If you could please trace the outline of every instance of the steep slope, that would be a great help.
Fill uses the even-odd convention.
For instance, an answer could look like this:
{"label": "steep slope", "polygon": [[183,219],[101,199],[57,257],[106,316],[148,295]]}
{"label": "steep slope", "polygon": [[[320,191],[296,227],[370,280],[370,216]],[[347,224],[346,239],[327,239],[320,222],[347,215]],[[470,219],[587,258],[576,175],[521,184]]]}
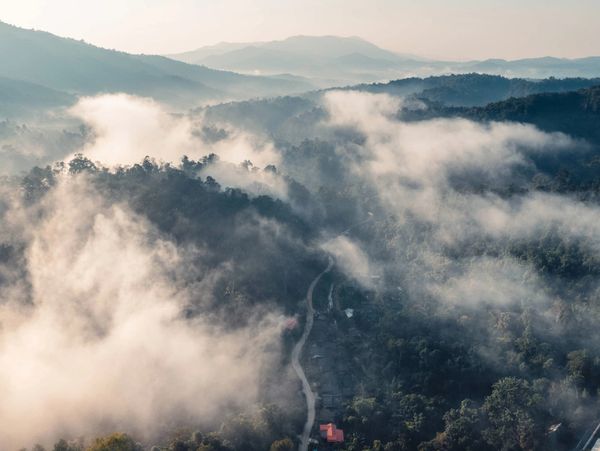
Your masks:
{"label": "steep slope", "polygon": [[363,39],[356,37],[316,36],[294,36],[284,40],[268,42],[262,45],[263,48],[283,51],[300,55],[304,55],[309,54],[317,57],[328,58],[334,58],[353,53],[359,53],[372,58],[377,58],[391,60],[398,60],[400,56],[390,51],[381,48]]}
{"label": "steep slope", "polygon": [[[86,43],[53,35],[49,33],[22,29],[0,22],[0,76],[25,81],[76,94],[90,94],[119,91],[151,97],[176,105],[193,105],[202,100],[229,98],[238,98],[240,92],[244,92],[246,98],[258,95],[274,95],[302,90],[307,86],[288,80],[274,80],[243,76],[204,68],[188,67],[182,63],[158,57],[137,56],[117,51],[99,48]],[[245,92],[239,86],[246,86]]]}
{"label": "steep slope", "polygon": [[295,36],[284,40],[243,44],[224,44],[208,47],[204,47],[194,51],[172,56],[172,58],[220,69],[251,73],[273,74],[290,73],[319,80],[327,86],[365,81],[372,81],[397,77],[398,71],[412,69],[420,64],[415,58],[402,56],[381,48],[360,38],[354,37],[314,36]]}
{"label": "steep slope", "polygon": [[396,80],[387,83],[365,84],[349,88],[357,90],[375,93],[384,93],[397,96],[417,95],[419,98],[454,106],[480,106],[514,97],[521,97],[533,94],[548,92],[566,92],[600,85],[600,78],[590,79],[580,78],[529,80],[518,78],[508,78],[500,76],[473,73],[471,74],[438,76],[423,78],[411,78]]}
{"label": "steep slope", "polygon": [[220,69],[252,73],[268,73],[272,74],[287,72],[318,79],[332,79],[331,85],[336,85],[396,79],[417,75],[422,77],[452,73],[486,73],[511,77],[533,78],[562,77],[600,77],[600,57],[573,59],[547,57],[513,60],[493,59],[463,62],[430,60],[411,55],[398,54],[378,47],[362,39],[354,37],[346,38],[331,36],[296,36],[280,41],[249,43],[223,43],[172,56],[172,58]]}
{"label": "steep slope", "polygon": [[459,112],[459,114],[473,119],[484,120],[525,122],[534,124],[542,130],[551,131],[559,131],[600,144],[600,85],[586,89],[582,89],[574,92],[536,94],[521,98],[512,98],[501,102],[493,103],[481,108],[474,108]]}
{"label": "steep slope", "polygon": [[600,57],[591,57],[575,59],[571,59],[550,57],[544,57],[540,58],[531,58],[508,61],[500,59],[494,59],[467,63],[460,66],[463,70],[478,72],[493,73],[510,76],[528,77],[539,78],[554,76],[559,77],[596,77],[600,76]]}
{"label": "steep slope", "polygon": [[382,49],[371,43],[362,39],[355,37],[348,38],[332,36],[295,36],[279,41],[244,43],[223,43],[211,46],[207,46],[188,52],[167,56],[181,61],[198,64],[204,64],[206,60],[219,61],[218,56],[222,56],[225,63],[233,58],[225,55],[234,54],[252,56],[252,52],[262,48],[267,54],[271,52],[276,55],[286,54],[298,57],[325,58],[333,59],[347,55],[360,54],[370,58],[393,61],[398,60],[401,56],[392,52]]}
{"label": "steep slope", "polygon": [[181,78],[208,85],[220,92],[225,93],[230,98],[243,99],[249,97],[274,96],[303,92],[314,89],[314,85],[299,77],[291,77],[285,76],[277,77],[241,75],[233,72],[214,70],[204,66],[183,63],[160,56],[139,55],[134,57],[147,65]]}
{"label": "steep slope", "polygon": [[[531,123],[547,131],[559,131],[594,142],[600,143],[600,79],[550,79],[534,81],[511,79],[495,76],[471,74],[444,77],[414,78],[383,84],[362,85],[346,88],[350,90],[382,93],[417,99],[425,105],[425,109],[408,107],[401,112],[402,119],[407,121],[459,116],[479,121],[499,121],[506,120]],[[321,125],[327,121],[327,113],[322,104],[322,95],[328,91],[319,91],[300,96],[226,103],[201,109],[204,119],[215,124],[228,123],[256,134],[264,134],[277,142],[299,144],[306,139],[323,139]],[[454,97],[461,92],[464,99]],[[485,101],[492,98],[492,103]],[[415,104],[409,101],[407,105]]]}
{"label": "steep slope", "polygon": [[213,55],[218,55],[237,50],[254,45],[257,43],[233,43],[223,42],[213,45],[205,46],[194,50],[181,53],[165,55],[166,57],[191,64],[197,64],[203,60],[203,59]]}
{"label": "steep slope", "polygon": [[66,93],[28,82],[0,77],[0,116],[11,117],[30,114],[36,110],[71,105],[75,99],[72,95]]}
{"label": "steep slope", "polygon": [[579,138],[587,140],[598,147],[600,143],[600,85],[569,92],[548,92],[530,95],[523,97],[516,97],[476,107],[465,107],[445,106],[435,102],[427,101],[427,108],[403,113],[403,120],[420,120],[441,117],[462,117],[478,121],[508,121],[532,124],[544,131],[551,132],[561,132]]}

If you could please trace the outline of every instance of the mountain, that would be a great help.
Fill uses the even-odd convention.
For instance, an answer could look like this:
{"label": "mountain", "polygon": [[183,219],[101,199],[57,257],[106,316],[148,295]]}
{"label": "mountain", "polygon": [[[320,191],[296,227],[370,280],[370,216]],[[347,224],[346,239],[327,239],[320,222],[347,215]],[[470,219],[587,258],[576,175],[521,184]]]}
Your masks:
{"label": "mountain", "polygon": [[279,41],[246,43],[224,43],[170,56],[171,58],[190,63],[205,65],[209,67],[246,73],[276,74],[283,73],[291,73],[316,80],[323,86],[397,78],[398,71],[416,68],[425,62],[415,57],[402,55],[380,48],[369,42],[357,37],[313,36],[295,36]]}
{"label": "mountain", "polygon": [[312,36],[294,36],[281,41],[276,41],[265,43],[262,47],[268,49],[284,51],[300,55],[310,54],[316,57],[327,58],[334,58],[354,53],[359,53],[374,58],[381,58],[391,60],[399,60],[399,55],[387,50],[382,49],[367,41],[357,37],[347,37],[325,36],[318,37]]}
{"label": "mountain", "polygon": [[462,117],[478,121],[505,121],[530,123],[545,131],[554,132],[562,132],[600,145],[600,78],[589,79],[579,78],[531,80],[519,79],[511,79],[499,76],[474,74],[423,78],[414,78],[394,81],[384,84],[359,85],[350,89],[375,93],[383,93],[405,97],[411,96],[424,102],[426,107],[403,113],[403,120],[419,120],[440,117]]}
{"label": "mountain", "polygon": [[520,98],[513,98],[481,107],[459,111],[458,114],[472,119],[490,121],[507,121],[532,123],[542,130],[563,132],[576,137],[583,138],[600,145],[600,85],[572,92],[536,94]]}
{"label": "mountain", "polygon": [[232,51],[239,50],[246,47],[255,45],[257,44],[243,43],[233,43],[223,42],[213,45],[207,46],[194,50],[176,54],[166,55],[167,57],[181,61],[190,64],[197,64],[205,58],[214,55],[220,55]]}
{"label": "mountain", "polygon": [[553,78],[538,80],[528,80],[521,78],[508,78],[503,76],[472,73],[471,74],[449,75],[420,78],[414,77],[392,81],[385,83],[364,84],[348,88],[350,89],[375,93],[384,93],[396,96],[413,96],[433,102],[456,106],[482,106],[492,102],[497,102],[513,97],[522,97],[533,94],[542,93],[575,91],[584,88],[600,85],[600,78],[587,79],[583,78],[571,78],[561,79]]}
{"label": "mountain", "polygon": [[134,57],[141,62],[158,70],[170,73],[174,77],[210,86],[213,91],[226,93],[219,98],[242,99],[253,97],[265,97],[281,95],[293,92],[299,93],[314,89],[313,85],[307,80],[300,77],[295,77],[285,74],[278,76],[254,76],[242,75],[232,72],[215,70],[202,66],[184,63],[160,56],[139,55]]}
{"label": "mountain", "polygon": [[513,60],[493,59],[463,62],[430,60],[411,55],[398,54],[378,47],[358,37],[312,36],[296,36],[280,41],[245,43],[223,43],[169,56],[174,59],[189,63],[206,65],[213,68],[255,74],[269,74],[290,73],[312,79],[323,88],[360,83],[367,83],[416,76],[444,75],[450,73],[485,73],[510,77],[533,78],[564,77],[600,77],[600,57],[573,59],[548,57]]}
{"label": "mountain", "polygon": [[[26,390],[5,390],[16,413],[3,413],[9,424],[22,424],[23,413],[57,409],[42,429],[37,422],[9,436],[12,450],[47,439],[80,437],[93,444],[87,451],[142,450],[292,450],[305,416],[318,419],[312,436],[321,450],[318,425],[335,421],[349,439],[340,449],[401,450],[443,451],[456,450],[572,450],[596,435],[600,383],[599,320],[600,152],[514,123],[477,125],[464,120],[409,123],[389,117],[389,105],[361,92],[337,96],[337,108],[324,110],[335,121],[314,121],[300,143],[272,148],[277,165],[251,165],[237,141],[228,142],[227,130],[214,132],[221,152],[200,145],[196,156],[167,164],[154,161],[161,149],[141,160],[138,139],[117,128],[123,150],[136,149],[140,161],[115,170],[80,155],[60,166],[40,168],[0,181],[0,293],[4,295],[1,356],[6,367],[0,387],[21,387],[25,368],[37,369]],[[597,131],[600,117],[600,87],[575,92],[542,94],[504,101],[480,108],[445,107],[447,111],[482,121],[505,119],[563,128],[583,125]],[[283,114],[299,119],[315,108],[308,99],[279,98],[217,106],[209,109],[237,108],[241,120],[262,121],[265,127],[284,128]],[[487,88],[511,92],[511,82],[498,77],[465,76],[411,82],[475,92],[474,99]],[[289,374],[296,367],[305,371],[303,381],[319,389],[320,401],[305,408],[298,381]],[[231,402],[229,396],[206,397],[216,385],[238,396],[241,386],[257,392],[246,403]],[[134,439],[120,433],[94,440],[92,434],[108,433],[110,427],[142,435]],[[60,440],[52,449],[78,451],[83,448]],[[206,403],[217,405],[214,419],[203,421]],[[539,85],[563,89],[559,81],[545,80]],[[109,387],[98,402],[96,387]],[[128,383],[120,386],[114,375],[123,374]],[[98,411],[104,412],[100,429],[96,429]],[[303,360],[296,360],[308,335]],[[235,146],[234,160],[227,159],[230,147]],[[254,366],[239,358],[247,353]]]}
{"label": "mountain", "polygon": [[260,96],[278,95],[310,89],[311,85],[298,80],[252,77],[190,65],[160,57],[133,55],[118,51],[99,48],[81,41],[59,37],[46,32],[27,30],[0,22],[0,77],[27,82],[72,94],[90,94],[119,91],[149,97],[177,106],[193,106],[204,100],[246,98]]}
{"label": "mountain", "polygon": [[270,51],[281,52],[298,56],[308,56],[318,58],[334,58],[355,53],[362,54],[369,57],[393,60],[397,60],[400,55],[380,48],[369,42],[357,37],[315,36],[294,36],[279,41],[244,43],[221,43],[211,46],[207,46],[191,51],[167,56],[186,62],[196,64],[201,63],[204,59],[246,49],[259,48]]}
{"label": "mountain", "polygon": [[[396,80],[388,83],[365,84],[343,88],[348,90],[390,95],[417,100],[428,108],[405,111],[402,118],[416,120],[444,116],[462,115],[478,120],[499,120],[508,119],[521,122],[538,121],[541,126],[545,124],[542,111],[535,110],[517,115],[520,110],[513,105],[526,105],[533,99],[538,102],[538,97],[529,95],[539,94],[547,102],[556,102],[556,114],[560,114],[560,108],[566,108],[571,118],[556,120],[557,131],[572,132],[583,137],[590,137],[598,127],[598,118],[589,120],[578,112],[576,103],[569,106],[560,99],[578,96],[579,89],[600,86],[600,79],[585,79],[581,78],[532,80],[514,79],[498,76],[475,74],[467,74]],[[322,95],[328,91],[317,91],[298,96],[281,97],[273,99],[254,99],[246,101],[225,103],[206,107],[199,110],[205,120],[215,124],[229,123],[234,126],[258,134],[264,134],[279,143],[299,143],[308,138],[318,138],[320,131],[319,124],[327,120],[327,114],[322,105]],[[568,124],[582,119],[583,135]]]}
{"label": "mountain", "polygon": [[39,110],[69,105],[75,101],[75,97],[67,93],[59,91],[29,82],[0,77],[0,115],[7,116],[17,116],[30,113]]}
{"label": "mountain", "polygon": [[403,120],[416,121],[441,117],[460,117],[481,122],[491,122],[506,121],[532,124],[545,132],[561,132],[577,138],[584,139],[593,144],[600,150],[600,81],[596,80],[599,84],[587,88],[565,92],[546,92],[519,97],[514,97],[480,106],[471,107],[451,106],[425,100],[427,108],[402,113]]}
{"label": "mountain", "polygon": [[596,77],[600,76],[600,57],[590,57],[574,59],[547,57],[531,58],[508,61],[500,59],[493,59],[482,61],[469,62],[459,66],[461,69],[475,72],[499,74],[509,76],[515,76],[531,78],[541,78],[553,76],[558,77]]}

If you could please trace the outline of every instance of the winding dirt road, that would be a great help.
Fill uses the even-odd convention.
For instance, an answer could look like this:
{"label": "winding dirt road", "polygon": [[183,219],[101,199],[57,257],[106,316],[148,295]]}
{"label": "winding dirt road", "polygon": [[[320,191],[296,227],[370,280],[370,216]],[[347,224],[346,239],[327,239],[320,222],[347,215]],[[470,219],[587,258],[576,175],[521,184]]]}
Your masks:
{"label": "winding dirt road", "polygon": [[315,396],[311,389],[308,381],[299,360],[303,350],[304,346],[313,326],[314,316],[313,302],[312,300],[314,288],[322,277],[324,275],[330,271],[334,263],[333,259],[330,256],[327,268],[316,277],[310,285],[306,296],[307,312],[306,320],[304,330],[300,339],[293,348],[291,357],[292,361],[292,366],[302,383],[302,389],[306,399],[307,407],[307,418],[303,432],[300,438],[299,451],[307,451],[309,443],[310,435],[315,419]]}

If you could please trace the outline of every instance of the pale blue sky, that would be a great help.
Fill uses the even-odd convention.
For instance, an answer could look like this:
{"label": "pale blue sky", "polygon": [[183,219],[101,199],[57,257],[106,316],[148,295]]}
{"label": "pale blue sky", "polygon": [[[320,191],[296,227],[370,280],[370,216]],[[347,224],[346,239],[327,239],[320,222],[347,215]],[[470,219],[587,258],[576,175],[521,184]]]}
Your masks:
{"label": "pale blue sky", "polygon": [[295,34],[359,36],[392,50],[439,58],[460,59],[497,57],[510,58],[548,55],[574,57],[600,54],[600,0],[66,0],[0,0],[0,20],[29,28],[43,29],[60,35],[83,39],[97,45],[133,52],[156,53],[173,53],[223,41],[248,41],[280,39]]}

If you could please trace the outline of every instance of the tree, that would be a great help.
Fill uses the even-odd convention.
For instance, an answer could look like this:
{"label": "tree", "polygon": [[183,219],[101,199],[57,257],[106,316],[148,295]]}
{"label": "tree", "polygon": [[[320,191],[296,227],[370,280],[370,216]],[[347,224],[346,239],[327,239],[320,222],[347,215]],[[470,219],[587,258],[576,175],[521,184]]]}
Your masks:
{"label": "tree", "polygon": [[482,414],[479,409],[475,406],[471,400],[463,400],[459,408],[449,410],[444,416],[445,427],[444,432],[440,433],[435,439],[430,442],[431,447],[428,449],[441,449],[445,451],[481,451],[489,449],[481,434],[483,427]]}
{"label": "tree", "polygon": [[68,451],[69,449],[68,443],[63,439],[61,439],[54,445],[53,450],[54,451]]}
{"label": "tree", "polygon": [[54,451],[82,451],[84,447],[78,444],[68,443],[65,439],[61,439],[54,445],[53,450]]}
{"label": "tree", "polygon": [[115,433],[105,437],[95,439],[91,446],[85,451],[141,451],[142,449],[133,439],[126,434],[122,433]]}
{"label": "tree", "polygon": [[580,389],[584,388],[591,375],[591,362],[586,350],[571,351],[567,356],[567,370],[570,378],[576,387]]}
{"label": "tree", "polygon": [[270,451],[291,451],[294,449],[294,445],[291,439],[287,438],[280,440],[278,440],[272,443],[270,447]]}
{"label": "tree", "polygon": [[74,158],[68,163],[70,173],[75,174],[86,171],[87,172],[96,172],[98,169],[96,165],[90,160],[81,154],[76,154]]}
{"label": "tree", "polygon": [[177,440],[173,441],[169,446],[169,451],[189,451],[192,449],[190,445],[189,447],[186,441],[177,439],[179,440]]}
{"label": "tree", "polygon": [[527,381],[512,377],[508,377],[500,380],[494,384],[492,392],[485,400],[483,408],[490,425],[484,432],[485,438],[494,449],[506,451],[519,450],[530,450],[537,449],[539,445],[538,438],[543,436],[539,423],[536,423],[537,410],[542,398],[539,394],[535,393]]}

